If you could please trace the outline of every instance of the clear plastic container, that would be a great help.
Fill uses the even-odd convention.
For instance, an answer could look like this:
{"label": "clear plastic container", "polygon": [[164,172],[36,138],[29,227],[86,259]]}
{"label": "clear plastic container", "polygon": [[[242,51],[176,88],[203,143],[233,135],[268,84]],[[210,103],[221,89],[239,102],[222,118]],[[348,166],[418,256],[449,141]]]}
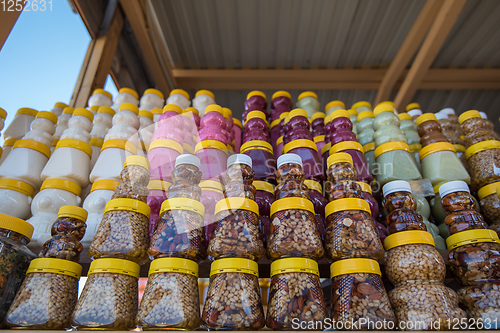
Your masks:
{"label": "clear plastic container", "polygon": [[144,157],[135,155],[127,157],[124,163],[124,166],[119,177],[120,184],[116,187],[113,195],[111,199],[126,198],[139,200],[145,203],[147,202],[147,198],[149,191],[147,187],[150,177],[149,169],[150,169],[149,161]]}
{"label": "clear plastic container", "polygon": [[494,126],[492,122],[487,119],[483,119],[480,113],[476,110],[471,110],[464,112],[459,116],[458,120],[463,131],[466,137],[474,137],[477,132],[485,130],[492,131],[494,130]]}
{"label": "clear plastic container", "polygon": [[275,162],[272,146],[268,142],[257,140],[253,140],[245,143],[241,146],[240,153],[249,156],[252,160],[252,167],[254,171],[254,180],[260,180],[275,183],[276,160]]}
{"label": "clear plastic container", "polygon": [[278,184],[275,190],[275,195],[276,199],[280,199],[290,197],[299,197],[309,199],[308,187],[304,184],[305,176],[304,170],[302,168],[302,161],[299,155],[293,154],[284,154],[277,159],[278,170],[276,172],[276,179]]}
{"label": "clear plastic container", "polygon": [[[257,330],[265,327],[265,320],[259,286],[258,279],[258,266],[256,262],[247,259],[233,258],[215,260],[211,265],[210,280],[202,315],[203,326],[211,330]],[[230,289],[231,293],[226,292]]]}
{"label": "clear plastic container", "polygon": [[34,195],[34,188],[27,183],[15,179],[1,178],[0,181],[0,214],[5,214],[22,219],[27,219],[31,214],[30,206]]}
{"label": "clear plastic container", "polygon": [[388,142],[377,147],[374,154],[376,162],[374,166],[374,173],[378,181],[382,186],[389,182],[397,180],[418,180],[422,178],[419,170],[414,160],[410,154],[409,146],[403,142]]}
{"label": "clear plastic container", "polygon": [[135,328],[135,320],[138,309],[138,291],[139,265],[131,261],[120,259],[110,258],[94,260],[90,266],[88,277],[82,292],[79,298],[71,319],[71,325],[80,330],[129,330]]}
{"label": "clear plastic container", "polygon": [[303,198],[293,198],[289,197],[274,201],[271,207],[271,221],[270,234],[267,249],[267,257],[272,260],[288,257],[307,257],[318,261],[323,256],[324,252],[320,234],[315,219],[314,206],[310,200]]}
{"label": "clear plastic container", "polygon": [[371,174],[367,163],[364,154],[363,147],[358,142],[350,141],[345,141],[332,145],[330,151],[330,155],[341,152],[348,153],[352,158],[354,166],[356,170],[357,176],[356,180],[365,182],[369,183],[373,180],[373,176]]}
{"label": "clear plastic container", "polygon": [[297,328],[292,324],[297,321],[302,322],[315,322],[324,321],[328,316],[328,312],[321,285],[319,274],[318,264],[314,260],[303,258],[287,258],[274,261],[271,265],[271,282],[267,312],[267,327],[276,330],[291,330]]}
{"label": "clear plastic container", "polygon": [[10,124],[5,130],[3,134],[4,140],[13,139],[21,139],[30,129],[31,122],[34,120],[38,112],[39,111],[29,108],[20,108],[16,113],[13,120]]}
{"label": "clear plastic container", "polygon": [[362,198],[362,192],[356,181],[356,172],[351,155],[344,153],[333,153],[328,159],[328,171],[327,169],[328,182],[326,185],[326,192],[328,195],[329,201],[345,198]]}
{"label": "clear plastic container", "polygon": [[202,172],[202,180],[207,180],[219,178],[226,169],[227,161],[227,146],[218,141],[212,140],[206,140],[198,143],[195,148],[195,155],[200,159],[201,163],[200,171]]}
{"label": "clear plastic container", "polygon": [[322,185],[318,182],[313,180],[305,180],[304,183],[308,187],[310,199],[313,204],[315,213],[315,218],[318,230],[324,242],[326,231],[325,212],[325,208],[328,202],[326,198],[323,195]]}
{"label": "clear plastic container", "polygon": [[71,329],[70,320],[77,301],[78,291],[78,283],[82,268],[79,264],[67,260],[48,258],[41,258],[32,260],[26,273],[27,275],[21,288],[17,294],[5,318],[5,322],[10,328],[19,329],[46,330],[44,329],[55,330]]}
{"label": "clear plastic container", "polygon": [[[330,268],[332,281],[332,302],[331,319],[335,321],[337,329],[371,329],[374,327],[395,327],[396,318],[382,281],[380,267],[376,260],[358,258],[341,260],[331,264]],[[368,320],[373,327],[369,328]]]}
{"label": "clear plastic container", "polygon": [[149,219],[150,209],[147,204],[138,200],[121,198],[123,199],[112,199],[106,205],[103,218],[89,249],[89,256],[92,260],[102,258],[118,258],[130,260],[141,264],[145,263],[147,259],[147,250],[149,243]]}
{"label": "clear plastic container", "polygon": [[489,140],[474,144],[468,148],[465,153],[467,159],[467,163],[470,168],[471,183],[473,187],[478,189],[490,183],[495,182],[500,180],[500,141],[493,140]]}
{"label": "clear plastic container", "polygon": [[194,261],[178,258],[162,258],[152,261],[149,271],[149,278],[138,310],[136,322],[138,327],[140,327],[144,330],[163,330],[167,329],[182,330],[193,330],[199,327],[201,323],[200,314],[200,307],[198,285],[198,265]]}
{"label": "clear plastic container", "polygon": [[496,182],[487,185],[481,188],[478,192],[479,203],[481,209],[481,213],[487,223],[491,226],[497,226],[500,222],[500,199],[497,194],[497,190],[500,186],[500,182]]}
{"label": "clear plastic container", "polygon": [[470,177],[462,163],[459,159],[453,146],[453,145],[447,142],[431,143],[421,149],[419,154],[423,178],[429,179],[434,186],[446,182],[457,180],[461,180],[470,183]]}
{"label": "clear plastic container", "polygon": [[270,231],[270,212],[271,206],[274,201],[274,186],[269,183],[264,181],[254,180],[253,184],[256,188],[255,200],[259,208],[259,218],[260,230],[262,237],[264,245],[265,247],[267,244]]}
{"label": "clear plastic container", "polygon": [[148,184],[148,188],[149,192],[147,199],[147,203],[151,210],[150,216],[149,229],[150,240],[155,230],[158,221],[162,203],[166,200],[167,196],[167,192],[169,188],[172,184],[168,182],[164,181],[156,180],[150,180]]}

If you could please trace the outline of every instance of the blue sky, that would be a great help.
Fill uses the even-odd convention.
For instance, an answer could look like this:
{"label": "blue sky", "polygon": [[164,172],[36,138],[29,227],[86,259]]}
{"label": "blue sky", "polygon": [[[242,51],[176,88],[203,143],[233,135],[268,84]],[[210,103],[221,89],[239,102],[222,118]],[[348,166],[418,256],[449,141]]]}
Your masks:
{"label": "blue sky", "polygon": [[[52,11],[22,12],[14,27],[0,52],[0,104],[8,113],[5,129],[13,118],[18,108],[29,107],[39,110],[50,110],[55,102],[62,102],[69,103],[90,39],[89,35],[79,15],[74,13],[66,0],[55,0],[52,6]],[[109,76],[104,88],[116,96],[117,90]]]}

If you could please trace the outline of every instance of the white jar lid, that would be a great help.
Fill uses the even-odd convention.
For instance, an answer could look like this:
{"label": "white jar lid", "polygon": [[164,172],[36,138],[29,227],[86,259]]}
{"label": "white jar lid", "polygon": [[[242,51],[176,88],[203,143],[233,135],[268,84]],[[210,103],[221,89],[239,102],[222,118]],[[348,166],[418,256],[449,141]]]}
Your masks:
{"label": "white jar lid", "polygon": [[411,110],[407,112],[411,117],[418,116],[422,115],[424,113],[420,110],[418,109],[414,109],[412,110]]}
{"label": "white jar lid", "polygon": [[438,112],[441,113],[448,115],[451,114],[456,114],[454,109],[452,108],[445,108],[441,110]]}
{"label": "white jar lid", "polygon": [[303,166],[301,157],[299,155],[291,153],[287,153],[280,156],[277,161],[277,167],[279,168],[281,165],[289,163],[297,164],[301,166],[302,167]]}
{"label": "white jar lid", "polygon": [[488,119],[487,114],[484,112],[480,112],[482,111],[479,112],[482,118],[484,119]]}
{"label": "white jar lid", "polygon": [[435,114],[436,118],[439,120],[448,119],[448,114],[438,112],[438,113]]}
{"label": "white jar lid", "polygon": [[188,154],[184,154],[177,157],[175,163],[175,167],[179,166],[177,165],[188,164],[193,165],[199,168],[200,168],[201,163],[199,158],[194,155]]}
{"label": "white jar lid", "polygon": [[463,181],[452,181],[444,184],[439,187],[439,193],[441,197],[442,198],[448,194],[461,191],[470,193],[470,191],[468,185]]}
{"label": "white jar lid", "polygon": [[251,169],[252,167],[252,159],[248,155],[242,154],[233,154],[235,155],[231,155],[227,160],[227,168],[235,164],[244,164],[250,166]]}
{"label": "white jar lid", "polygon": [[410,192],[411,194],[412,190],[410,184],[406,181],[400,180],[396,180],[398,181],[393,181],[388,183],[384,185],[382,189],[384,197],[392,193],[401,191]]}

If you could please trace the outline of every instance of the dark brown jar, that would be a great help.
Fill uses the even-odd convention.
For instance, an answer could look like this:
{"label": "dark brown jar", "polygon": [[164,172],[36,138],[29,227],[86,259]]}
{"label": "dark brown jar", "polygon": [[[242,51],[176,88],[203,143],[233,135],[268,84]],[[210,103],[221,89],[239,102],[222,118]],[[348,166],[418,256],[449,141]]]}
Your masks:
{"label": "dark brown jar", "polygon": [[419,136],[422,137],[426,134],[430,133],[431,132],[441,132],[442,130],[440,125],[439,124],[435,115],[431,113],[425,113],[417,118],[416,121]]}

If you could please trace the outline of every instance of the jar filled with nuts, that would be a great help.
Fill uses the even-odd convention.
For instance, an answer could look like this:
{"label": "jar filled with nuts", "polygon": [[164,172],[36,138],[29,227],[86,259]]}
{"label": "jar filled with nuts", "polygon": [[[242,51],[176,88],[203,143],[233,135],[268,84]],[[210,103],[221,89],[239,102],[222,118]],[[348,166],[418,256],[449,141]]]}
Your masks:
{"label": "jar filled with nuts", "polygon": [[204,223],[205,209],[202,203],[195,200],[183,198],[166,199],[162,205],[158,224],[152,238],[148,253],[150,259],[152,260],[163,257],[177,257],[186,258],[198,262],[206,258],[206,245],[204,237]]}
{"label": "jar filled with nuts", "polygon": [[290,330],[294,328],[293,321],[307,322],[314,321],[314,322],[323,321],[328,317],[328,313],[320,281],[318,265],[314,260],[303,258],[287,258],[274,261],[271,265],[271,282],[267,312],[267,327],[276,330]]}
{"label": "jar filled with nuts", "polygon": [[336,153],[341,153],[339,152],[348,153],[352,158],[352,163],[356,170],[356,180],[365,182],[369,183],[373,181],[373,177],[370,171],[364,155],[364,150],[362,145],[354,140],[353,141],[346,141],[335,143],[337,144],[332,143],[330,150],[330,156]]}
{"label": "jar filled with nuts", "polygon": [[138,311],[136,320],[137,326],[145,330],[171,329],[184,330],[193,330],[199,327],[201,323],[200,314],[198,279],[198,265],[194,261],[178,258],[161,258],[152,261],[149,271],[149,278]]}
{"label": "jar filled with nuts", "polygon": [[256,262],[248,259],[234,258],[218,259],[211,264],[210,280],[202,315],[202,321],[205,328],[216,330],[257,330],[264,327],[265,322],[258,279],[258,266]]}
{"label": "jar filled with nuts", "polygon": [[361,258],[382,259],[385,252],[372,219],[368,202],[363,199],[353,198],[346,198],[332,201],[326,206],[325,212],[327,223],[325,246],[327,257],[333,261],[350,258]]}
{"label": "jar filled with nuts", "polygon": [[119,176],[120,185],[117,186],[111,199],[122,198],[126,198],[139,200],[145,203],[147,202],[147,198],[149,191],[147,187],[150,177],[149,166],[150,166],[149,162],[145,157],[134,155],[125,158],[124,167]]}
{"label": "jar filled with nuts", "polygon": [[201,163],[198,157],[188,154],[183,154],[176,158],[175,167],[172,173],[172,186],[169,187],[167,194],[167,199],[180,198],[185,198],[199,201],[201,196],[201,189],[199,186],[202,176],[200,171]]}
{"label": "jar filled with nuts", "polygon": [[78,300],[71,319],[71,325],[81,330],[127,330],[135,328],[135,318],[137,314],[138,306],[138,282],[140,266],[132,261],[120,259],[109,258],[93,260],[88,273],[89,275],[81,295]]}
{"label": "jar filled with nuts", "polygon": [[45,243],[41,252],[39,255],[40,258],[55,258],[69,260],[78,263],[83,246],[80,242],[85,234],[86,228],[87,211],[85,209],[75,206],[62,206],[59,210],[57,217],[57,219],[52,226],[51,232],[52,238]]}
{"label": "jar filled with nuts", "polygon": [[446,273],[446,268],[444,260],[434,246],[432,235],[425,231],[411,230],[396,233],[388,236],[385,240],[386,256],[386,272],[389,279],[396,287],[389,292],[389,298],[394,309],[396,317],[399,322],[414,323],[420,322],[421,330],[432,330],[432,323],[440,321],[442,326],[448,320],[466,320],[467,316],[458,306],[458,297],[455,291],[443,285]]}
{"label": "jar filled with nuts", "polygon": [[363,197],[361,189],[356,180],[356,172],[351,155],[347,153],[334,153],[329,156],[327,163],[328,163],[327,177],[328,175],[327,192],[329,196],[329,201],[345,198],[361,198]]}
{"label": "jar filled with nuts", "polygon": [[283,154],[297,154],[301,159],[306,179],[314,179],[319,181],[324,180],[324,176],[321,163],[318,152],[317,147],[313,139],[298,139],[291,141],[283,146]]}
{"label": "jar filled with nuts", "polygon": [[224,174],[224,188],[225,196],[228,198],[236,197],[247,198],[251,200],[255,200],[255,194],[256,190],[254,185],[252,184],[254,179],[254,172],[252,168],[252,160],[249,156],[242,154],[236,154],[229,157],[227,161],[227,170]]}
{"label": "jar filled with nuts", "polygon": [[305,180],[304,183],[308,187],[310,199],[313,204],[315,213],[315,218],[318,229],[323,241],[324,240],[326,231],[325,214],[325,209],[328,202],[323,195],[322,187],[320,183],[316,181],[312,180]]}
{"label": "jar filled with nuts", "polygon": [[272,184],[262,181],[258,181],[254,180],[253,184],[256,188],[256,198],[255,200],[259,208],[259,219],[260,229],[263,240],[264,247],[266,245],[268,240],[270,229],[270,212],[271,206],[274,201],[274,187]]}
{"label": "jar filled with nuts", "polygon": [[421,215],[416,212],[417,207],[417,203],[415,199],[412,195],[411,185],[405,181],[394,181],[384,185],[383,189],[382,189],[384,197],[384,207],[387,213],[389,214],[386,219],[388,228],[389,235],[398,232],[412,230],[420,230],[425,231],[427,230]]}
{"label": "jar filled with nuts", "polygon": [[77,302],[78,290],[78,283],[82,268],[79,264],[68,260],[49,258],[41,258],[32,260],[26,273],[27,275],[20,290],[17,294],[7,314],[5,321],[9,327],[19,329],[34,329],[38,330],[47,329],[58,330],[71,328],[70,323],[71,316]]}
{"label": "jar filled with nuts", "polygon": [[149,229],[149,237],[151,238],[157,225],[161,208],[162,203],[166,200],[168,188],[172,185],[169,182],[160,180],[150,180],[149,185],[148,183],[149,194],[147,199],[147,203],[151,210],[150,216]]}
{"label": "jar filled with nuts", "polygon": [[494,140],[489,140],[487,141],[479,142],[467,148],[465,153],[470,170],[472,186],[478,189],[490,183],[500,181],[500,141]]}
{"label": "jar filled with nuts", "polygon": [[496,182],[487,185],[481,188],[478,192],[479,203],[481,209],[481,213],[485,220],[489,224],[489,228],[493,230],[495,226],[500,225],[500,199],[497,194],[497,190],[500,186],[500,182]]}
{"label": "jar filled with nuts", "polygon": [[315,213],[313,204],[310,200],[302,198],[283,198],[275,201],[271,207],[271,217],[270,234],[267,246],[267,257],[272,260],[288,257],[306,257],[318,260],[324,255],[324,251],[321,239],[315,219]]}
{"label": "jar filled with nuts", "polygon": [[478,132],[483,130],[492,131],[494,130],[494,126],[492,122],[487,119],[483,119],[479,111],[475,110],[468,110],[470,111],[463,112],[458,118],[459,123],[463,131],[465,136],[471,138],[477,135]]}
{"label": "jar filled with nuts", "polygon": [[444,211],[448,214],[445,219],[450,235],[452,235],[462,231],[476,229],[486,229],[488,227],[484,220],[483,216],[475,211],[476,205],[475,201],[470,193],[468,185],[464,182],[460,181],[452,181],[444,184],[440,186],[439,191],[441,198],[441,203]]}
{"label": "jar filled with nuts", "polygon": [[387,323],[388,327],[395,326],[395,316],[390,304],[388,296],[383,284],[379,265],[376,260],[358,258],[356,259],[350,259],[340,260],[331,264],[330,268],[332,283],[332,302],[331,319],[343,323],[343,326],[348,330],[350,325],[356,324],[359,329],[369,329],[367,325],[367,321],[373,322],[376,328],[379,323]]}
{"label": "jar filled with nuts", "polygon": [[223,188],[222,184],[217,180],[205,180],[200,182],[200,187],[202,190],[200,201],[205,208],[204,224],[205,236],[205,241],[207,248],[211,236],[214,220],[215,211],[215,207],[218,201],[224,199]]}
{"label": "jar filled with nuts", "polygon": [[300,156],[295,154],[284,154],[279,157],[277,162],[278,168],[276,172],[276,179],[278,184],[275,189],[276,200],[291,197],[297,197],[309,199],[308,187],[304,184],[305,174],[302,165],[302,160]]}
{"label": "jar filled with nuts", "polygon": [[259,214],[259,208],[256,202],[246,198],[236,197],[221,200],[217,204],[215,210],[215,220],[208,248],[208,256],[210,260],[214,260],[227,257],[234,257],[247,258],[253,260],[257,260],[263,257],[265,253],[264,246],[262,240],[258,218]]}
{"label": "jar filled with nuts", "polygon": [[455,145],[455,144],[464,145],[464,141],[460,138],[460,134],[459,133],[455,131],[455,124],[451,121],[453,120],[449,119],[447,114],[441,113],[439,112],[435,114],[436,118],[442,129],[443,134],[449,142]]}
{"label": "jar filled with nuts", "polygon": [[99,258],[120,258],[130,260],[142,264],[146,262],[147,258],[147,250],[149,246],[149,219],[150,209],[147,204],[138,200],[130,199],[112,199],[106,205],[103,217],[89,250],[89,256],[93,260]]}

